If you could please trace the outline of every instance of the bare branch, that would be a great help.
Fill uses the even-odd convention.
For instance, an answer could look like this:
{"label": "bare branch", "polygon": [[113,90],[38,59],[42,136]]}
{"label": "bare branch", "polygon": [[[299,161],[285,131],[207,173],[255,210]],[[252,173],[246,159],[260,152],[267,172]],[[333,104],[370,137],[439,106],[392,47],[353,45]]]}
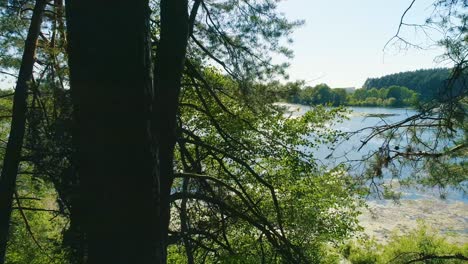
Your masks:
{"label": "bare branch", "polygon": [[388,45],[392,40],[396,39],[396,38],[405,42],[406,44],[407,42],[400,37],[399,36],[402,26],[403,24],[404,26],[404,19],[409,10],[410,10],[416,1],[417,0],[412,0],[412,1],[408,8],[405,10],[400,19],[400,22],[396,33],[392,38],[388,40],[383,49],[384,51]]}

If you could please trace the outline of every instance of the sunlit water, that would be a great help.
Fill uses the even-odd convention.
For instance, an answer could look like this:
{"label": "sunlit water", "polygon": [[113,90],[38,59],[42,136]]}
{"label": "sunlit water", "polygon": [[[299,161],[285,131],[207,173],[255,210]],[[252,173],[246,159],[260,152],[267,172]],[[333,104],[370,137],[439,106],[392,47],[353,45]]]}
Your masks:
{"label": "sunlit water", "polygon": [[[440,198],[441,191],[437,189],[406,188],[398,189],[403,195],[397,204],[391,200],[386,200],[375,197],[369,198],[367,202],[369,209],[362,209],[362,213],[359,217],[359,222],[364,228],[363,234],[375,238],[378,242],[386,243],[393,232],[404,234],[416,228],[421,220],[426,224],[444,236],[448,241],[462,245],[468,242],[468,196],[460,191],[451,189],[443,191],[445,195],[445,199]],[[417,113],[415,110],[399,108],[365,107],[351,107],[352,112],[347,119],[333,128],[346,132],[352,132],[367,127],[371,127],[400,121]],[[352,160],[358,160],[379,148],[383,142],[383,138],[374,138],[359,150],[357,149],[362,145],[361,141],[370,131],[363,131],[340,144],[333,152],[325,145],[314,151],[315,157],[326,166],[332,167],[342,162],[348,163]],[[311,108],[306,106],[286,104],[285,106],[290,110],[293,117],[302,115]],[[404,167],[400,172],[402,177],[411,176],[413,172],[410,168]],[[360,175],[362,167],[356,166],[350,173]],[[387,171],[383,179],[388,181],[391,177]],[[327,158],[332,152],[332,157]],[[361,162],[353,162],[358,165]]]}
{"label": "sunlit water", "polygon": [[[343,162],[354,166],[353,173],[358,174],[363,173],[364,168],[363,163],[358,161],[365,157],[370,153],[375,151],[380,147],[383,142],[383,138],[376,137],[371,140],[360,149],[364,137],[370,133],[369,129],[353,136],[340,144],[332,151],[328,146],[322,146],[313,152],[318,161],[330,167]],[[366,107],[349,107],[348,109],[352,111],[348,119],[333,127],[344,132],[353,132],[365,128],[394,123],[405,119],[417,113],[415,110],[402,108]],[[445,202],[455,202],[460,201],[466,204],[468,203],[468,196],[461,191],[450,189],[441,190],[437,188],[430,189],[426,188],[411,188],[405,187],[398,190],[402,193],[401,199],[406,200],[431,199],[440,199],[441,194],[445,194]],[[303,105],[286,104],[282,104],[288,108],[291,116],[301,116],[311,108]],[[401,177],[407,177],[414,173],[425,173],[421,171],[414,172],[410,167],[403,166],[400,171]],[[390,172],[387,171],[385,178],[390,179]],[[385,201],[380,201],[376,198],[376,202],[385,203]]]}

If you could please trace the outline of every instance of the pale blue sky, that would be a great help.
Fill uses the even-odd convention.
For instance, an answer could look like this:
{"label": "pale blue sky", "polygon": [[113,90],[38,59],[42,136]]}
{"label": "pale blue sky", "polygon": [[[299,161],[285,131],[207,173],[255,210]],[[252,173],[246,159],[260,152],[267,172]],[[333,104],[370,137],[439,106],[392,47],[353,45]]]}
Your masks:
{"label": "pale blue sky", "polygon": [[[411,0],[285,0],[279,4],[279,9],[290,19],[302,19],[306,21],[305,25],[297,29],[292,36],[294,41],[291,47],[295,54],[294,59],[290,61],[291,65],[288,71],[291,80],[306,80],[308,84],[326,83],[333,87],[361,87],[367,77],[376,77],[391,73],[423,68],[442,67],[447,65],[434,62],[434,58],[444,51],[439,48],[432,48],[428,50],[414,50],[401,51],[396,47],[390,47],[384,54],[383,49],[386,42],[396,33],[401,15],[411,2]],[[434,0],[417,0],[412,9],[407,13],[406,22],[417,23],[423,23],[433,10],[431,5]],[[415,32],[414,29],[404,29],[402,34],[416,43],[426,45],[424,34]]]}

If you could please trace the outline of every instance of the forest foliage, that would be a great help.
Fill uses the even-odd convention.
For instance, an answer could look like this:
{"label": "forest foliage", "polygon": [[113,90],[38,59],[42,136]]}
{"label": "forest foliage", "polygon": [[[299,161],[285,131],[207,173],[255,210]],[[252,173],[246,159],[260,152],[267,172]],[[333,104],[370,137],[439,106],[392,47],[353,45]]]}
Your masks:
{"label": "forest foliage", "polygon": [[391,74],[376,78],[368,78],[363,85],[363,88],[369,90],[373,88],[379,89],[394,86],[403,86],[419,94],[420,100],[427,101],[435,98],[440,94],[444,92],[443,89],[447,84],[450,77],[450,69],[446,68],[436,68],[434,69],[422,69],[414,71],[409,71]]}
{"label": "forest foliage", "polygon": [[[308,86],[302,81],[282,83],[275,81],[267,84],[265,89],[269,91],[274,96],[281,100],[291,103],[309,105],[356,106],[404,107],[416,107],[420,104],[435,100],[448,93],[462,93],[465,85],[461,79],[449,85],[449,82],[451,78],[451,70],[447,68],[437,68],[433,69],[424,69],[413,71],[409,71],[386,75],[378,78],[368,78],[364,83],[362,88],[332,88],[325,84],[320,84],[313,86]],[[450,90],[446,89],[450,86]]]}
{"label": "forest foliage", "polygon": [[[173,140],[165,150],[153,156],[156,170],[160,173],[161,155],[165,162],[166,171],[154,178],[155,182],[162,179],[166,182],[167,222],[164,238],[157,241],[164,252],[159,263],[336,263],[344,256],[351,257],[373,253],[360,251],[353,246],[341,252],[341,246],[362,229],[357,220],[370,188],[350,174],[345,164],[331,169],[321,165],[313,153],[321,145],[331,146],[346,139],[346,134],[332,128],[345,118],[348,112],[342,108],[329,108],[321,105],[361,105],[410,106],[421,94],[410,87],[392,85],[360,90],[350,95],[343,89],[332,89],[325,84],[307,88],[300,82],[283,85],[276,83],[265,84],[265,80],[284,75],[287,64],[272,64],[272,53],[290,57],[292,53],[283,42],[290,43],[289,35],[302,21],[288,21],[277,9],[276,1],[179,1],[190,7],[190,15],[182,10],[191,27],[182,26],[188,31],[182,39],[180,65],[175,65],[180,71],[171,84],[161,88],[161,72],[176,59],[158,51],[162,46],[171,51],[172,46],[160,43],[167,40],[162,32],[162,25],[167,25],[167,18],[178,20],[179,16],[168,16],[167,9],[176,0],[134,1],[142,5],[130,10],[144,10],[134,16],[142,21],[142,34],[135,34],[127,27],[128,38],[137,37],[148,45],[140,49],[148,52],[140,62],[148,64],[144,71],[150,72],[155,64],[155,81],[144,88],[157,87],[156,92],[141,89],[148,112],[141,116],[120,115],[107,111],[104,106],[118,110],[111,98],[141,106],[131,94],[141,88],[112,80],[122,78],[128,83],[133,79],[111,73],[103,81],[111,93],[101,90],[89,93],[86,102],[79,98],[70,76],[68,43],[73,41],[67,31],[64,2],[55,0],[46,5],[43,24],[38,38],[32,77],[27,83],[25,136],[20,155],[15,191],[12,196],[12,215],[9,227],[6,263],[88,263],[90,243],[103,247],[103,258],[119,254],[130,258],[135,251],[119,250],[91,241],[80,217],[80,199],[89,194],[83,192],[76,138],[77,124],[77,102],[86,106],[99,94],[103,104],[94,104],[100,111],[98,116],[120,129],[105,135],[114,137],[124,130],[134,134],[133,126],[124,126],[142,120],[159,144],[151,145],[156,149],[167,143],[164,139]],[[35,1],[0,1],[0,69],[3,75],[15,78],[23,62],[21,58]],[[116,167],[98,168],[109,178],[100,177],[98,183],[103,185],[94,195],[109,203],[98,210],[100,214],[125,206],[107,198],[110,188],[121,190],[141,183],[135,175],[124,175],[123,181],[114,181],[109,171],[115,172],[121,163],[105,160]],[[1,139],[0,158],[5,156],[12,114],[13,90],[0,93]],[[78,41],[85,53],[96,48],[108,51],[120,46],[109,32],[94,32],[95,41]],[[298,103],[319,105],[299,118],[288,118],[283,109],[275,104],[280,99]],[[121,225],[108,234],[117,239],[143,227]],[[381,147],[381,157],[409,157],[420,154],[409,151],[402,153]],[[120,71],[119,60],[131,53],[126,50],[108,58]],[[85,141],[90,147],[109,152],[109,146],[100,141]],[[458,116],[439,119],[457,122],[448,124],[458,130],[465,119]],[[122,219],[116,217],[114,222],[92,222],[107,230]],[[85,6],[90,12],[99,7],[107,13],[109,6],[94,3]],[[137,216],[118,212],[133,223],[147,222]],[[102,125],[86,131],[90,136],[110,129]],[[141,83],[152,80],[152,73],[142,76],[132,71]],[[462,175],[452,183],[457,184],[464,179],[459,165],[450,168]],[[124,11],[129,1],[116,1],[116,6]],[[395,240],[393,247],[407,246],[407,240]],[[381,169],[390,160],[377,159]],[[167,123],[160,122],[169,111],[173,115],[166,118]],[[135,159],[136,152],[127,154],[128,160]],[[422,248],[414,247],[420,254],[427,254]],[[102,22],[100,14],[94,12],[96,20]],[[89,23],[89,17],[81,17],[83,23]],[[135,138],[125,138],[126,142],[135,142]],[[114,18],[120,14],[104,13]],[[169,60],[167,64],[159,65],[163,59]],[[180,33],[177,29],[163,32]],[[97,70],[107,73],[105,66]],[[159,204],[152,200],[140,202]],[[149,5],[152,14],[145,13]],[[129,193],[121,192],[120,199]],[[99,26],[110,25],[109,20]],[[106,220],[117,215],[108,214]],[[146,140],[142,135],[137,142]],[[464,149],[456,149],[457,155]],[[95,206],[92,200],[87,206]]]}
{"label": "forest foliage", "polygon": [[267,90],[280,101],[285,101],[290,103],[308,105],[320,105],[343,106],[368,106],[391,107],[409,107],[417,105],[420,97],[418,93],[403,86],[392,85],[384,88],[360,89],[351,90],[342,88],[331,88],[325,84],[320,84],[313,87],[305,86],[303,82],[291,82],[284,84],[276,82],[267,84]]}

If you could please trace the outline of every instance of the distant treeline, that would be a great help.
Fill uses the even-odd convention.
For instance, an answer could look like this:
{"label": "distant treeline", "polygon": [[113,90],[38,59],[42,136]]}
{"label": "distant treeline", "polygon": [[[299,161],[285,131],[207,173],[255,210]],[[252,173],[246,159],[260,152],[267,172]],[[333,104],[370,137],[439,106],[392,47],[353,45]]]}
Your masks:
{"label": "distant treeline", "polygon": [[445,89],[447,85],[447,81],[450,77],[450,69],[446,68],[436,68],[434,69],[424,69],[413,71],[402,72],[388,75],[378,78],[369,78],[364,82],[363,88],[368,89],[376,88],[378,89],[392,86],[394,85],[406,87],[418,93],[420,97],[420,100],[426,101],[437,97],[441,91]]}
{"label": "distant treeline", "polygon": [[[354,106],[378,106],[401,107],[410,106],[414,105],[418,102],[436,99],[442,95],[447,87],[447,81],[450,77],[450,69],[444,68],[437,68],[397,73],[377,78],[368,78],[365,83],[362,89],[357,89],[353,91],[340,88],[331,88],[325,84],[320,84],[313,87],[306,86],[304,82],[300,81],[283,84],[276,82],[271,83],[265,88],[279,100],[293,103],[309,105],[328,104],[335,106],[343,105]],[[460,83],[455,83],[453,90],[457,90],[461,87]]]}
{"label": "distant treeline", "polygon": [[278,83],[268,85],[269,89],[279,100],[297,104],[312,105],[327,104],[335,106],[345,105],[352,106],[379,106],[400,107],[413,105],[418,99],[418,94],[405,87],[399,86],[391,86],[387,88],[376,89],[376,88],[368,89],[358,89],[351,93],[347,93],[346,89],[338,88],[333,89],[325,84],[320,84],[314,87],[304,86],[302,82],[293,82],[282,85]]}

